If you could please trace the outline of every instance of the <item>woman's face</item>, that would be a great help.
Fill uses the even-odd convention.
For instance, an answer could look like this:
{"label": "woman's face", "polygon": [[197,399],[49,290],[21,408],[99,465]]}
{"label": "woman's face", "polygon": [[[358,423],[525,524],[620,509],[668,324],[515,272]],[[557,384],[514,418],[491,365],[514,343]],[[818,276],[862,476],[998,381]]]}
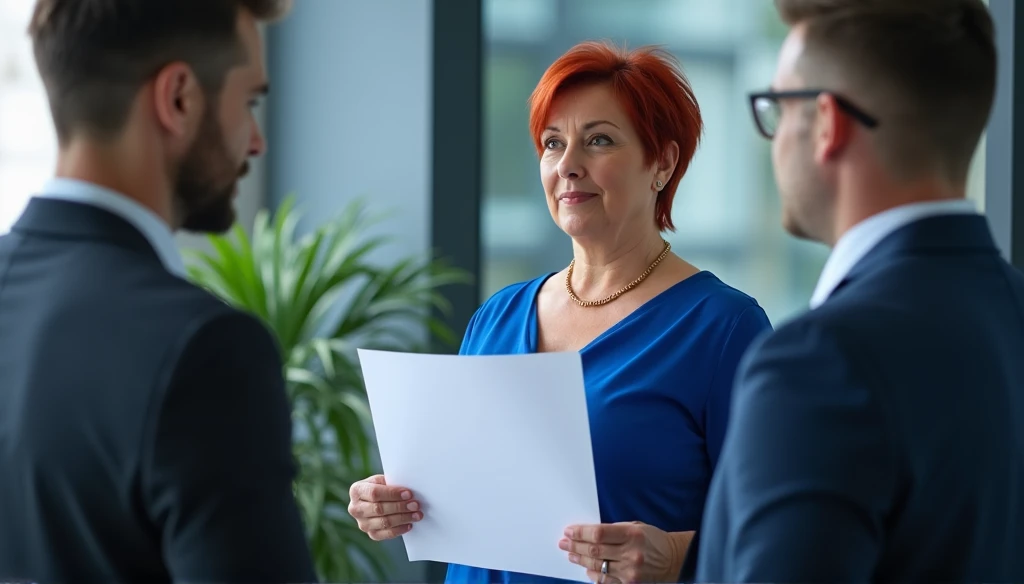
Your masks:
{"label": "woman's face", "polygon": [[541,177],[552,217],[562,230],[574,238],[598,239],[617,239],[622,233],[655,228],[656,179],[666,182],[671,173],[658,172],[656,165],[645,165],[643,147],[627,115],[607,83],[577,87],[560,94],[554,102],[541,139],[543,150],[540,162]]}

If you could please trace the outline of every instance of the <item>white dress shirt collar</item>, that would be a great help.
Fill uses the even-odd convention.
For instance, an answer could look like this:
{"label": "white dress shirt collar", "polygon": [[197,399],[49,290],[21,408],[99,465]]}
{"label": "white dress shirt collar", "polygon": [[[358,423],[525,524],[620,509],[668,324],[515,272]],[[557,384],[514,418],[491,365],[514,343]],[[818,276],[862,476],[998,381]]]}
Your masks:
{"label": "white dress shirt collar", "polygon": [[896,207],[870,217],[857,224],[846,232],[835,245],[824,267],[810,302],[812,310],[823,304],[856,264],[872,249],[887,236],[900,228],[918,220],[933,216],[952,214],[971,214],[978,213],[972,201],[959,199],[957,200],[914,203]]}
{"label": "white dress shirt collar", "polygon": [[75,202],[90,205],[110,212],[124,219],[141,232],[153,248],[168,271],[177,276],[184,278],[186,274],[185,266],[172,231],[165,221],[152,211],[127,196],[95,184],[79,180],[64,178],[55,178],[47,181],[39,197]]}

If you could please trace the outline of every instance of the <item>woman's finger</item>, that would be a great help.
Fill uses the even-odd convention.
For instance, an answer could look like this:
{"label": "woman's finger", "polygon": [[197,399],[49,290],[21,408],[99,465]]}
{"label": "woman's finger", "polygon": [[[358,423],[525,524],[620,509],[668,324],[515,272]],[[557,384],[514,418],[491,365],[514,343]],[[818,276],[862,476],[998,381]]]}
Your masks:
{"label": "woman's finger", "polygon": [[[620,552],[620,557],[624,555],[626,560],[608,560],[608,571],[604,582],[616,581],[629,583],[641,581],[642,556],[638,551],[633,553],[625,552]],[[572,563],[580,565],[587,569],[588,573],[592,573],[600,576],[602,571],[602,565],[607,558],[595,558],[574,553],[570,553],[569,558]]]}
{"label": "woman's finger", "polygon": [[382,541],[392,539],[403,535],[411,530],[413,526],[412,524],[407,524],[398,527],[394,527],[386,530],[368,531],[367,533],[370,538],[375,541]]}
{"label": "woman's finger", "polygon": [[582,556],[587,556],[600,560],[619,560],[625,550],[625,546],[621,545],[598,544],[571,540],[563,538],[559,543],[559,549]]}
{"label": "woman's finger", "polygon": [[415,501],[407,502],[379,502],[373,503],[360,500],[351,500],[349,507],[349,513],[354,517],[358,519],[366,519],[404,513],[409,513],[419,511],[420,507],[419,503]]}
{"label": "woman's finger", "polygon": [[355,483],[350,490],[350,499],[373,503],[382,502],[393,502],[410,501],[413,497],[411,491],[403,487],[383,484],[376,481],[383,480],[372,477],[369,479]]}
{"label": "woman's finger", "polygon": [[402,527],[419,521],[423,518],[421,512],[412,513],[398,514],[372,518],[365,521],[367,528],[365,531],[386,531],[395,528]]}
{"label": "woman's finger", "polygon": [[633,523],[616,523],[614,524],[579,525],[571,526],[565,529],[564,536],[573,541],[602,544],[623,544],[629,541],[634,528]]}
{"label": "woman's finger", "polygon": [[588,578],[593,582],[597,584],[621,584],[621,581],[609,573],[610,574],[602,574],[599,572],[588,570],[587,573]]}
{"label": "woman's finger", "polygon": [[[570,553],[569,558],[570,562],[584,567],[588,570],[600,573],[604,559],[599,559],[594,557],[582,555],[575,553]],[[609,562],[609,572],[611,571],[611,567],[613,562]]]}

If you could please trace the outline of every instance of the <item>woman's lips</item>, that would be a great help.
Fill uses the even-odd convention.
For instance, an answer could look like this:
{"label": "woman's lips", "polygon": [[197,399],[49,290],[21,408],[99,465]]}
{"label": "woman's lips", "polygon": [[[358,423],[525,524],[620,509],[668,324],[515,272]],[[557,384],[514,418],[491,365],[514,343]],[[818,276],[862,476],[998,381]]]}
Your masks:
{"label": "woman's lips", "polygon": [[568,191],[560,195],[558,199],[560,203],[568,205],[575,205],[587,202],[597,196],[595,193],[591,193],[579,191]]}

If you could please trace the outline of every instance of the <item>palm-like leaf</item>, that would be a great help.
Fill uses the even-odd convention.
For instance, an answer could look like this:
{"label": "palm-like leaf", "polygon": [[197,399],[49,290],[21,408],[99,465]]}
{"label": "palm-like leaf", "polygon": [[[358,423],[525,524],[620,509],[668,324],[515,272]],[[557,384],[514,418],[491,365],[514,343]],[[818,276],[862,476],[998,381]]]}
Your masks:
{"label": "palm-like leaf", "polygon": [[449,308],[438,287],[469,281],[466,274],[435,260],[405,259],[390,267],[372,265],[367,256],[387,242],[385,238],[367,236],[364,229],[376,219],[367,216],[365,207],[359,200],[346,207],[338,218],[297,239],[299,217],[289,196],[272,216],[264,210],[257,215],[250,240],[243,229],[236,225],[228,236],[210,236],[211,252],[192,252],[189,277],[229,303],[261,318],[276,337],[284,357],[284,375],[292,403],[295,428],[295,456],[301,470],[294,489],[320,576],[324,581],[362,581],[387,578],[388,561],[381,548],[364,537],[346,512],[349,484],[372,473],[373,459],[369,409],[354,347],[410,351],[423,349],[423,339],[408,334],[410,322],[442,342],[455,343],[455,336],[432,312]]}

